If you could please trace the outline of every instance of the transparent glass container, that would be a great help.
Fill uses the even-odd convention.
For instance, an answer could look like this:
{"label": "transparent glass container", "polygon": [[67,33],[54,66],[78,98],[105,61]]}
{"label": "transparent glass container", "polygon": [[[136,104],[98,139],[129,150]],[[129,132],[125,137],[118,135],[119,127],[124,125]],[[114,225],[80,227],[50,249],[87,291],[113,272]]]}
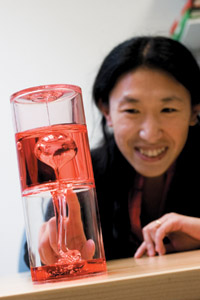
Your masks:
{"label": "transparent glass container", "polygon": [[12,107],[15,130],[15,136],[24,213],[29,257],[32,280],[36,282],[52,281],[72,279],[99,274],[104,274],[106,270],[106,264],[96,194],[88,137],[81,90],[78,86],[56,84],[34,87],[20,91],[12,95],[10,99]]}

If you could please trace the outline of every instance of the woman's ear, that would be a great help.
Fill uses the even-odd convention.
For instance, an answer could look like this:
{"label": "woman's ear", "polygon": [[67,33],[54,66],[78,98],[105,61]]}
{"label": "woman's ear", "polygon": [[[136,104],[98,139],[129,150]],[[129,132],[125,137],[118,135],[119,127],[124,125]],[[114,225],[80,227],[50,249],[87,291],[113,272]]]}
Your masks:
{"label": "woman's ear", "polygon": [[109,108],[109,104],[106,104],[101,101],[103,100],[100,100],[98,104],[98,106],[100,110],[104,116],[106,120],[108,126],[111,127],[112,127],[112,120],[110,114]]}
{"label": "woman's ear", "polygon": [[200,104],[198,104],[192,107],[192,112],[190,122],[190,126],[193,126],[197,124],[198,122],[198,115],[200,115]]}

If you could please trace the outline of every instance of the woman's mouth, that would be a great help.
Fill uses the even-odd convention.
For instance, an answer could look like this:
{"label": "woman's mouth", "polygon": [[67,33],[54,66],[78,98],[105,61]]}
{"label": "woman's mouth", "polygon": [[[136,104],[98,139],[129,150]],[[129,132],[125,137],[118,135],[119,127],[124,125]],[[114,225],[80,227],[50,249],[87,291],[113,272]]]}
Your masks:
{"label": "woman's mouth", "polygon": [[168,147],[159,147],[161,148],[153,149],[148,149],[140,148],[136,148],[137,150],[141,155],[151,159],[152,158],[158,158],[162,157],[165,152],[166,152],[167,148]]}

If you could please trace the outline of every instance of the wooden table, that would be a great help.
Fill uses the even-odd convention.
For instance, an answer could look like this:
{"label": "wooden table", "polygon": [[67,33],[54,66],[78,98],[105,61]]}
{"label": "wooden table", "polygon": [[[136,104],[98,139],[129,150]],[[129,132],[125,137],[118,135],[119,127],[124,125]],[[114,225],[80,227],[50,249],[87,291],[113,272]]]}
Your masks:
{"label": "wooden table", "polygon": [[118,260],[107,262],[108,274],[103,276],[95,276],[88,278],[52,283],[32,284],[30,273],[20,273],[13,276],[0,277],[0,299],[6,299],[33,300],[37,299],[46,300],[62,300],[66,299],[81,300],[96,300],[100,299],[107,300],[121,299],[126,300],[130,299],[139,300],[154,300],[158,299],[167,300],[173,299],[174,300],[186,300],[200,299],[200,250],[171,254],[163,256],[150,258],[146,257],[136,260],[132,258]]}

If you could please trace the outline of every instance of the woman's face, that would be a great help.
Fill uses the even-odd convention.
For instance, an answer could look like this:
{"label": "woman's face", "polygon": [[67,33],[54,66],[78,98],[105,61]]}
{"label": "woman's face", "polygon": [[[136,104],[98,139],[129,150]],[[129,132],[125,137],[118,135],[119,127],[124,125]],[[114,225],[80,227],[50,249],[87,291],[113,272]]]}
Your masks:
{"label": "woman's face", "polygon": [[137,172],[146,177],[154,177],[162,175],[178,157],[184,146],[187,139],[189,126],[195,124],[197,112],[192,110],[190,95],[187,89],[174,79],[162,71],[140,68],[124,75],[120,78],[111,92],[109,99],[109,110],[104,110],[104,114],[107,120],[107,124],[113,128],[116,143],[121,152],[130,164],[134,167]]}

